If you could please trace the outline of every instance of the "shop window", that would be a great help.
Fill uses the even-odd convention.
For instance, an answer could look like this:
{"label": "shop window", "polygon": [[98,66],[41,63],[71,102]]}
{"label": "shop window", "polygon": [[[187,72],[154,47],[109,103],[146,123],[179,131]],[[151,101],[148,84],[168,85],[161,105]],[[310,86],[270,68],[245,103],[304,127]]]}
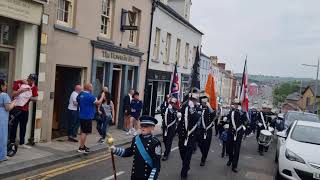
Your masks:
{"label": "shop window", "polygon": [[105,36],[110,39],[111,37],[112,19],[112,14],[113,0],[102,0],[101,21],[101,33],[104,37]]}
{"label": "shop window", "polygon": [[2,79],[6,81],[7,83],[9,79],[9,54],[8,52],[4,52],[0,51],[0,79]]}
{"label": "shop window", "polygon": [[15,44],[15,38],[16,28],[13,26],[11,26],[7,24],[0,24],[0,44],[5,45],[14,46]]}
{"label": "shop window", "polygon": [[160,44],[160,38],[161,30],[158,28],[156,28],[155,36],[154,45],[153,54],[153,58],[156,60],[158,60],[159,56]]}
{"label": "shop window", "polygon": [[[140,30],[130,30],[129,33],[129,43],[133,45],[137,46],[139,31]],[[141,15],[140,10],[139,10],[135,8],[133,8],[133,12],[137,14],[136,15],[135,22],[131,25],[134,26],[138,26],[139,29],[140,15]]]}
{"label": "shop window", "polygon": [[57,22],[60,24],[72,27],[73,23],[73,14],[74,0],[58,0],[57,13]]}
{"label": "shop window", "polygon": [[104,63],[100,62],[98,62],[97,65],[96,70],[96,74],[94,88],[94,93],[95,95],[99,95],[101,91],[104,86],[104,82],[105,72]]}
{"label": "shop window", "polygon": [[169,33],[167,33],[166,44],[165,48],[165,52],[164,63],[169,63],[170,57],[171,40],[171,34]]}
{"label": "shop window", "polygon": [[180,39],[177,39],[176,48],[176,53],[175,57],[176,59],[176,63],[179,64],[180,56],[181,41]]}
{"label": "shop window", "polygon": [[186,43],[185,50],[185,56],[184,67],[187,68],[188,67],[189,59],[189,43]]}
{"label": "shop window", "polygon": [[165,82],[160,82],[158,83],[157,94],[156,105],[157,109],[159,109],[161,105],[164,101],[165,97]]}

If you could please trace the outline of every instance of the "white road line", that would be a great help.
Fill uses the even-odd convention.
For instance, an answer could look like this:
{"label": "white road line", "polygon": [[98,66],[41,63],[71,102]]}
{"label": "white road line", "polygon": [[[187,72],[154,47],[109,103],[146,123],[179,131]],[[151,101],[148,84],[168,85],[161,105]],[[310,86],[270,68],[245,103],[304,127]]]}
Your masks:
{"label": "white road line", "polygon": [[[107,177],[101,180],[110,180],[114,179],[114,175]],[[116,173],[116,176],[119,176],[125,173],[124,171],[119,171],[121,172]]]}
{"label": "white road line", "polygon": [[178,147],[175,147],[170,150],[173,151],[174,151],[178,149]]}

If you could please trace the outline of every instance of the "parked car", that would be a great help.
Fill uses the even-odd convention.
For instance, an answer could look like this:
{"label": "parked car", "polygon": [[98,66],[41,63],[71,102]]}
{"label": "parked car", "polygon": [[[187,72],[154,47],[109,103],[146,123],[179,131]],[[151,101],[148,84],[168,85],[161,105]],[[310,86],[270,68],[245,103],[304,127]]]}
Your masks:
{"label": "parked car", "polygon": [[320,154],[319,156],[320,148],[320,122],[300,121],[294,121],[287,130],[283,131],[277,133],[278,139],[278,143],[277,147],[275,160],[278,166],[277,173],[277,179],[285,178],[291,180],[307,180],[320,179]]}
{"label": "parked car", "polygon": [[278,131],[282,131],[288,128],[295,120],[299,120],[315,122],[320,122],[319,117],[318,115],[311,113],[296,111],[289,111],[285,114],[284,115],[283,120],[279,118],[280,121],[277,121],[276,127],[278,127]]}

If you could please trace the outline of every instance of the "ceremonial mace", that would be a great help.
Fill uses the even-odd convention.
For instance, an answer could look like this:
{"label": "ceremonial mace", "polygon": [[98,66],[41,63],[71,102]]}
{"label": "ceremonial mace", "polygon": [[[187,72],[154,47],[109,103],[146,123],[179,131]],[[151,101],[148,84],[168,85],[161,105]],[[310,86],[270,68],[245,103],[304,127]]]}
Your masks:
{"label": "ceremonial mace", "polygon": [[[114,154],[112,150],[111,151],[112,164],[113,168],[114,180],[117,180],[116,170],[114,158]],[[109,146],[109,148],[113,145],[114,141],[113,136],[112,138],[111,134],[108,133],[107,136],[107,142]]]}

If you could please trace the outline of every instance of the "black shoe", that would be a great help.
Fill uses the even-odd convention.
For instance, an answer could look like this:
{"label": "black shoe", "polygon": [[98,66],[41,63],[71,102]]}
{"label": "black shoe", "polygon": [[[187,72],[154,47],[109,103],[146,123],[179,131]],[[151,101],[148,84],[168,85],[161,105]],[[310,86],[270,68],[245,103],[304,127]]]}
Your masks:
{"label": "black shoe", "polygon": [[89,148],[85,146],[84,145],[85,152],[83,153],[87,154],[91,152],[90,149],[91,148]]}
{"label": "black shoe", "polygon": [[264,153],[263,152],[259,152],[260,156],[264,156]]}
{"label": "black shoe", "polygon": [[68,141],[73,142],[78,142],[78,140],[72,137],[68,137]]}
{"label": "black shoe", "polygon": [[203,160],[200,164],[200,166],[205,166],[205,162]]}
{"label": "black shoe", "polygon": [[78,152],[80,153],[84,153],[85,152],[85,148],[83,148],[79,147]]}
{"label": "black shoe", "polygon": [[229,160],[227,163],[227,166],[231,166],[231,162]]}
{"label": "black shoe", "polygon": [[167,161],[168,159],[167,155],[166,157],[165,155],[162,159],[162,161]]}
{"label": "black shoe", "polygon": [[224,154],[222,154],[221,157],[224,158]]}
{"label": "black shoe", "polygon": [[232,168],[232,170],[234,173],[238,173],[238,172],[237,168]]}

